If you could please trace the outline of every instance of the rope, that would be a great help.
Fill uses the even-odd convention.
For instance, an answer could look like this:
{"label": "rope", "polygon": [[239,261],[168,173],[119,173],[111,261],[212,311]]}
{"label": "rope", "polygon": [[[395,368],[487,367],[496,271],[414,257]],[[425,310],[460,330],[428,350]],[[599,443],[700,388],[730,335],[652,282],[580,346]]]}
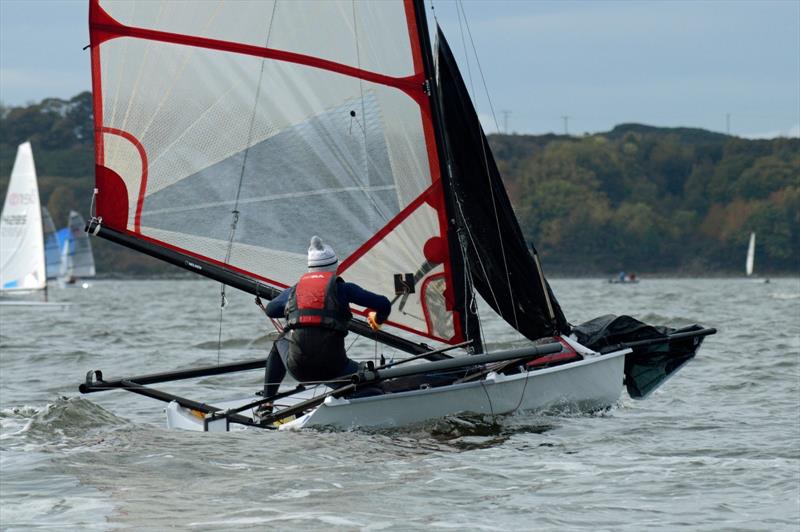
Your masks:
{"label": "rope", "polygon": [[[252,142],[254,126],[263,79],[264,69],[266,60],[262,59],[248,130],[248,135],[242,162],[233,209],[229,238],[225,256],[223,263],[228,264],[231,256],[233,243],[239,219],[240,212],[238,209],[246,166],[247,161]],[[218,342],[218,350],[217,363],[219,366],[221,354],[221,342],[223,319],[223,310],[227,306],[226,287],[225,283],[220,283],[220,308]],[[273,6],[265,42],[265,47],[268,47],[273,23],[275,18],[275,13],[277,5],[277,0]]]}
{"label": "rope", "polygon": [[484,382],[485,379],[482,379],[479,381],[484,392],[486,396],[490,411],[490,414],[494,422],[495,414],[493,409],[493,405],[489,394]]}
{"label": "rope", "polygon": [[350,351],[350,350],[353,346],[362,336],[360,335],[355,335],[355,337],[354,339],[346,349],[345,351],[346,353]]}
{"label": "rope", "polygon": [[513,411],[517,411],[520,407],[523,401],[525,393],[528,383],[530,377],[529,373],[530,373],[523,365],[523,370],[526,374],[525,378],[525,382],[518,402]]}
{"label": "rope", "polygon": [[[476,295],[471,270],[469,266],[469,260],[466,242],[462,236],[463,232],[460,228],[458,231],[459,244],[461,248],[464,265],[464,294],[469,294],[471,299],[469,307],[467,311],[472,313],[476,317],[478,326],[478,333],[481,340],[481,344],[483,344],[484,333],[478,307]],[[467,329],[467,338],[471,338],[469,335],[469,330]],[[482,346],[485,352],[485,346]],[[467,327],[469,322],[466,322]]]}

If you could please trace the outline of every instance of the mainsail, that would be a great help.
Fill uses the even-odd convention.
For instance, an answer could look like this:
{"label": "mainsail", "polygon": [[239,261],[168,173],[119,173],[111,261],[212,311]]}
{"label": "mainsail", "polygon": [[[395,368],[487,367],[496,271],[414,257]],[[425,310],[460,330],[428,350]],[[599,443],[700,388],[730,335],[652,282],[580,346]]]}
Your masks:
{"label": "mainsail", "polygon": [[237,3],[91,0],[90,21],[96,149],[96,212],[90,226],[95,233],[209,276],[235,275],[244,280],[237,285],[264,296],[293,284],[305,270],[305,253],[309,237],[317,233],[343,257],[339,271],[343,277],[393,300],[392,327],[452,345],[477,335],[470,313],[459,243],[453,236],[447,186],[441,178],[442,149],[430,92],[432,68],[422,1],[360,2],[345,1],[247,2]]}
{"label": "mainsail", "polygon": [[446,136],[452,170],[452,186],[462,239],[467,250],[467,264],[475,287],[492,308],[517,330],[531,340],[569,331],[569,326],[534,257],[529,252],[487,141],[452,53],[443,34],[440,30],[437,39],[438,87],[440,91]]}
{"label": "mainsail", "polygon": [[46,276],[42,216],[36,172],[30,142],[19,145],[12,171],[0,221],[0,290],[6,291],[42,289],[46,287]]}

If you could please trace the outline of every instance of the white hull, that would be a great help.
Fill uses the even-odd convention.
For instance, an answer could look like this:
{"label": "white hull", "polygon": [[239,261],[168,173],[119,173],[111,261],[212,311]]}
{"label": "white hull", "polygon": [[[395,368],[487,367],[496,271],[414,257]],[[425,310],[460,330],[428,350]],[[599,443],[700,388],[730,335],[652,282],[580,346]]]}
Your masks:
{"label": "white hull", "polygon": [[[333,427],[339,429],[404,426],[461,413],[484,414],[507,414],[517,411],[543,411],[564,410],[593,411],[611,406],[619,400],[623,385],[625,355],[629,349],[601,356],[589,357],[583,360],[554,367],[513,375],[490,374],[481,381],[352,399],[329,398],[319,407],[303,416],[280,425],[280,429],[298,429],[310,427]],[[173,402],[169,404],[166,410],[168,428],[204,431],[206,427],[203,417]],[[319,388],[307,391],[300,397],[280,401],[287,406],[328,390]],[[221,408],[230,408],[255,400],[252,397],[215,405]],[[222,424],[208,430],[227,430],[227,426]]]}

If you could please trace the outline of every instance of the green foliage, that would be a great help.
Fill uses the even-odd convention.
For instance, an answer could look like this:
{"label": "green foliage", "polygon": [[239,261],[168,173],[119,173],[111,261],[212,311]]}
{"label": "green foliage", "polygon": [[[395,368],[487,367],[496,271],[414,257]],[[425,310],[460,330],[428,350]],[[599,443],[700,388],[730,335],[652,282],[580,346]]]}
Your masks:
{"label": "green foliage", "polygon": [[[742,270],[749,232],[757,232],[756,268],[759,272],[800,271],[800,139],[747,140],[693,128],[659,128],[636,124],[623,124],[606,133],[582,137],[509,135],[494,135],[489,139],[525,236],[535,242],[549,274],[612,273],[620,270],[701,274]],[[65,226],[69,209],[88,213],[94,181],[92,95],[86,91],[67,101],[53,98],[25,107],[0,107],[0,194],[4,195],[18,144],[28,140],[33,144],[42,202],[47,205],[58,226]],[[99,272],[106,274],[175,274],[182,270],[100,239],[92,240]]]}
{"label": "green foliage", "polygon": [[525,236],[536,242],[549,271],[570,274],[612,272],[620,270],[678,272],[698,274],[741,270],[750,231],[758,232],[756,262],[758,271],[800,271],[800,139],[747,140],[696,129],[682,128],[665,129],[626,123],[605,134],[581,137],[533,137],[494,135],[490,140],[519,217]]}

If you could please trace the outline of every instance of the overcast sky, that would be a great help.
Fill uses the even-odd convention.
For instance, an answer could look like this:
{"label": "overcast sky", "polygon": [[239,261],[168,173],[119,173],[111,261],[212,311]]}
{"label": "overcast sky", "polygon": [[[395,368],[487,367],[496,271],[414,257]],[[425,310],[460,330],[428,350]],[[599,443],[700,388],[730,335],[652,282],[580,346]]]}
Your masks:
{"label": "overcast sky", "polygon": [[[622,122],[636,122],[659,126],[689,126],[725,132],[730,114],[730,132],[742,136],[800,135],[800,0],[722,1],[495,1],[467,0],[463,6],[500,129],[521,133],[564,132],[565,120],[570,133],[605,131]],[[0,100],[6,105],[20,105],[50,97],[68,98],[90,87],[89,54],[81,49],[88,43],[87,1],[25,0],[0,0]],[[471,72],[477,95],[473,95],[487,131],[496,129],[465,27],[460,25],[454,1],[435,0],[435,13],[461,63],[461,71],[468,83]],[[472,61],[468,70],[462,40],[462,30]]]}

